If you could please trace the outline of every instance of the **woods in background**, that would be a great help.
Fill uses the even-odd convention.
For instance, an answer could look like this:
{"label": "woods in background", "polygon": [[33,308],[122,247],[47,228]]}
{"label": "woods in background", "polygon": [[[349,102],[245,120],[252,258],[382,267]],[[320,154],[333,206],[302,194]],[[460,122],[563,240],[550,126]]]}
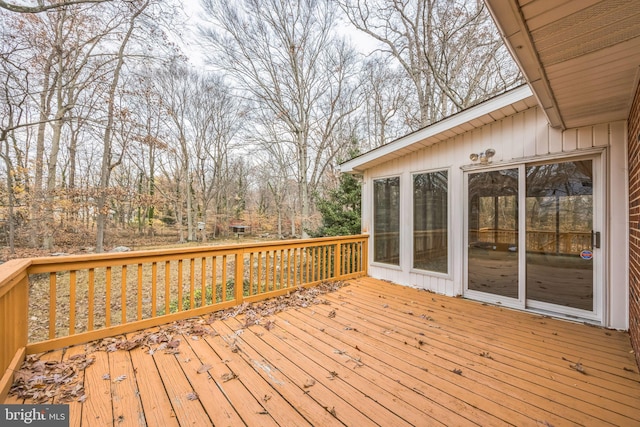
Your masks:
{"label": "woods in background", "polygon": [[[317,200],[325,200],[340,184],[337,162],[347,160],[352,152],[369,150],[519,84],[521,78],[501,43],[482,1],[416,0],[404,2],[340,0],[244,1],[203,0],[196,41],[184,39],[195,23],[187,21],[179,0],[113,0],[65,3],[44,1],[29,8],[0,2],[0,163],[2,179],[0,190],[0,242],[12,248],[17,245],[51,250],[68,244],[68,235],[82,235],[84,244],[100,251],[116,243],[109,236],[116,232],[131,236],[169,234],[177,241],[205,241],[221,236],[233,222],[251,226],[254,233],[293,237],[323,232]],[[367,49],[353,38],[358,31],[372,41]],[[194,65],[194,54],[204,65]],[[190,50],[197,41],[198,53]]]}

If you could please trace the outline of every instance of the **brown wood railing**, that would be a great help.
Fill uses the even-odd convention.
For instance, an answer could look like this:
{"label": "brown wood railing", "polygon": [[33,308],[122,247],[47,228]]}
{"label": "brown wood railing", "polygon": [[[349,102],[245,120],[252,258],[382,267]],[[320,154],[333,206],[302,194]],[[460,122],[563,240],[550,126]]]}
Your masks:
{"label": "brown wood railing", "polygon": [[365,275],[367,268],[367,235],[282,241],[240,245],[216,246],[74,256],[38,258],[12,261],[0,266],[0,368],[3,375],[0,385],[0,402],[12,380],[12,374],[27,354],[40,352],[121,334],[227,308],[247,302],[252,302],[285,294],[299,287],[308,287],[327,280],[341,280]]}

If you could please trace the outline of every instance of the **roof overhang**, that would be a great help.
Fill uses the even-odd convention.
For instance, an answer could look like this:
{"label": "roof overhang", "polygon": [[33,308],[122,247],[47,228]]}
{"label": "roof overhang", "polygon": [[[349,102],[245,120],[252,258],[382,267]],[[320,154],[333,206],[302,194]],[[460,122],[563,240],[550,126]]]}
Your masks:
{"label": "roof overhang", "polygon": [[526,78],[552,126],[564,129],[627,119],[638,81],[640,62],[640,0],[484,0],[507,46]]}
{"label": "roof overhang", "polygon": [[361,155],[340,165],[340,171],[357,174],[387,161],[404,156],[421,149],[470,131],[508,116],[530,108],[536,106],[536,101],[529,86],[524,85],[469,108],[449,117]]}

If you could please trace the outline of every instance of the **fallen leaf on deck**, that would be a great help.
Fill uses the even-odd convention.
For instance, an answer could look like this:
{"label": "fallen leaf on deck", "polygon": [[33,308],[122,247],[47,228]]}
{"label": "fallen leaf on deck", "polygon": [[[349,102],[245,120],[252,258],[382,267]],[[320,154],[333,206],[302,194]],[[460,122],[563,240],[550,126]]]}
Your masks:
{"label": "fallen leaf on deck", "polygon": [[455,368],[451,371],[454,373],[458,375],[462,375],[462,370],[457,368]]}
{"label": "fallen leaf on deck", "polygon": [[578,363],[572,364],[570,366],[571,368],[581,373],[582,374],[586,374],[586,372],[583,366],[580,362],[576,362]]}
{"label": "fallen leaf on deck", "polygon": [[207,364],[203,364],[197,369],[197,373],[200,374],[205,373],[210,369],[212,368],[212,365]]}
{"label": "fallen leaf on deck", "polygon": [[235,373],[231,372],[230,373],[226,373],[220,376],[224,383],[225,382],[235,379],[237,376]]}
{"label": "fallen leaf on deck", "polygon": [[197,400],[199,399],[198,395],[194,392],[191,392],[186,395],[187,400],[194,401],[192,400]]}
{"label": "fallen leaf on deck", "polygon": [[310,378],[309,379],[308,378],[303,386],[304,388],[308,388],[314,386],[316,382],[314,379]]}
{"label": "fallen leaf on deck", "polygon": [[124,375],[121,375],[117,377],[112,381],[115,383],[117,383],[122,381],[126,379],[127,377],[127,376],[123,374]]}

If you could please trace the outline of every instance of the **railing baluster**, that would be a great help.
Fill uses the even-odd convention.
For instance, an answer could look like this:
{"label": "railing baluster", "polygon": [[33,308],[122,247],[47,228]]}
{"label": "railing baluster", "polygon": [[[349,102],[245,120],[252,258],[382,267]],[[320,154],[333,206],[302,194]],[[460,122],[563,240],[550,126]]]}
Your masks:
{"label": "railing baluster", "polygon": [[340,270],[342,259],[341,255],[342,247],[340,243],[336,243],[334,248],[333,250],[334,254],[333,265],[334,269],[333,273],[334,279],[338,279],[340,276]]}
{"label": "railing baluster", "polygon": [[193,309],[195,306],[195,285],[194,281],[195,273],[195,260],[194,258],[190,258],[190,271],[189,275],[190,279],[190,309]]}
{"label": "railing baluster", "polygon": [[227,299],[227,255],[223,255],[222,258],[222,279],[221,277],[222,283],[222,301],[226,301]]}
{"label": "railing baluster", "polygon": [[94,326],[94,311],[95,289],[95,272],[93,268],[88,269],[88,322],[87,327],[88,331],[93,330]]}
{"label": "railing baluster", "polygon": [[75,270],[69,271],[69,335],[75,335],[76,311],[76,276],[77,274]]}
{"label": "railing baluster", "polygon": [[278,277],[277,273],[278,257],[278,251],[277,249],[273,251],[272,273],[273,278],[272,281],[272,286],[271,290],[275,291],[276,290],[278,289]]}
{"label": "railing baluster", "polygon": [[258,289],[257,291],[260,295],[263,291],[262,290],[262,280],[259,279],[262,277],[262,251],[258,251],[258,276],[256,279],[256,286]]}
{"label": "railing baluster", "polygon": [[286,288],[284,263],[285,255],[286,250],[282,249],[284,250],[280,250],[280,272],[279,285],[279,289]]}
{"label": "railing baluster", "polygon": [[106,275],[105,282],[106,286],[105,293],[106,291],[105,300],[106,307],[105,314],[105,326],[110,328],[111,324],[111,288],[112,270],[112,266],[107,266],[106,269]]}
{"label": "railing baluster", "polygon": [[213,254],[211,264],[211,273],[212,301],[213,304],[220,302],[218,279],[218,256]]}
{"label": "railing baluster", "polygon": [[165,314],[170,314],[170,310],[171,294],[170,284],[171,268],[170,261],[167,260],[164,267],[165,271]]}
{"label": "railing baluster", "polygon": [[291,248],[287,249],[286,270],[287,277],[286,282],[286,286],[284,287],[289,288],[291,285],[291,256],[292,258],[291,252]]}
{"label": "railing baluster", "polygon": [[178,278],[178,311],[182,311],[183,309],[183,260],[179,258],[178,263],[178,274],[177,272]]}
{"label": "railing baluster", "polygon": [[137,320],[142,320],[143,310],[142,292],[143,282],[143,266],[140,262],[137,266],[137,292],[138,290],[137,299]]}
{"label": "railing baluster", "polygon": [[256,292],[257,294],[257,288],[255,293],[254,291],[254,252],[252,251],[249,256],[249,296],[255,295]]}
{"label": "railing baluster", "polygon": [[298,249],[294,247],[293,252],[293,282],[292,286],[295,287],[299,284],[298,278],[298,268],[297,261]]}
{"label": "railing baluster", "polygon": [[265,280],[264,291],[265,293],[269,291],[269,250],[265,251]]}
{"label": "railing baluster", "polygon": [[152,293],[151,300],[151,316],[156,318],[157,312],[157,262],[152,262],[152,290],[151,295]]}
{"label": "railing baluster", "polygon": [[123,264],[121,274],[121,309],[122,313],[121,320],[121,324],[127,324],[127,266]]}
{"label": "railing baluster", "polygon": [[49,338],[51,339],[55,338],[56,334],[56,299],[57,294],[56,277],[56,273],[49,273],[49,299],[50,297],[49,306]]}
{"label": "railing baluster", "polygon": [[202,293],[201,305],[203,308],[206,304],[206,258],[202,256],[201,261],[201,295]]}

